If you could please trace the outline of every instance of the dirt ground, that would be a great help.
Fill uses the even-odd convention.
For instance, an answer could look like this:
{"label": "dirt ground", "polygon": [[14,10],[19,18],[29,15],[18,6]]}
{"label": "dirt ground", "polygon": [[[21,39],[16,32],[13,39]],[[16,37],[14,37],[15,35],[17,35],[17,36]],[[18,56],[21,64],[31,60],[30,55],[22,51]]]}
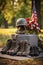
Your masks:
{"label": "dirt ground", "polygon": [[33,59],[25,60],[19,61],[8,59],[0,58],[0,65],[43,65],[43,58]]}

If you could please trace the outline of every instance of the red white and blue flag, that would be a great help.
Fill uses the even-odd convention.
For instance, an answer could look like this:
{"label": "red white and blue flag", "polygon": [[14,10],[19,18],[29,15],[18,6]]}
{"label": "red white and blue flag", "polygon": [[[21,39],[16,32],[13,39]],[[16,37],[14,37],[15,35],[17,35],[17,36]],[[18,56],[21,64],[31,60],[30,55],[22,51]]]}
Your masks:
{"label": "red white and blue flag", "polygon": [[35,29],[39,31],[40,32],[41,32],[40,29],[38,22],[38,18],[35,5],[35,1],[33,1],[33,6],[31,19],[29,22],[29,26],[28,24],[29,28],[36,30]]}

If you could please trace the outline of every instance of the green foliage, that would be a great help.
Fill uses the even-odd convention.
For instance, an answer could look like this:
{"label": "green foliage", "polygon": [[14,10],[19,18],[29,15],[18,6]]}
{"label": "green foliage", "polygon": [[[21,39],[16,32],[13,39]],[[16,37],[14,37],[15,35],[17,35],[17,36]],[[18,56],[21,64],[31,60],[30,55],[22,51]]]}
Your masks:
{"label": "green foliage", "polygon": [[[31,17],[31,1],[27,0],[26,3],[22,2],[20,6],[21,6],[17,13],[16,12],[16,16],[17,20],[19,18],[24,18],[28,17],[26,18]],[[27,4],[27,2],[28,2],[28,3]]]}
{"label": "green foliage", "polygon": [[31,15],[31,10],[29,10],[29,7],[24,4],[25,5],[21,6],[20,10],[18,10],[17,15],[16,13],[17,18],[24,18],[32,16]]}
{"label": "green foliage", "polygon": [[32,16],[31,15],[31,1],[29,0],[24,1],[26,0],[17,0],[19,1],[11,0],[6,0],[6,4],[3,10],[1,11],[4,16],[4,17],[8,22],[8,24],[11,24],[12,21],[11,21],[13,17],[16,17],[16,19],[21,17],[24,18]]}
{"label": "green foliage", "polygon": [[4,17],[8,22],[9,23],[10,23],[12,16],[13,13],[10,1],[12,0],[6,0],[6,2],[7,2],[5,7],[3,11],[2,9],[2,15],[3,13]]}

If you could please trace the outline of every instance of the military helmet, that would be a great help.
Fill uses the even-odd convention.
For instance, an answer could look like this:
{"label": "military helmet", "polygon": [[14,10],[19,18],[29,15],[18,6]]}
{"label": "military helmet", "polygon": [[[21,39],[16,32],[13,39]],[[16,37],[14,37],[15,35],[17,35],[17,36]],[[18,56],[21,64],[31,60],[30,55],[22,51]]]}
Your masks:
{"label": "military helmet", "polygon": [[16,23],[17,28],[19,26],[27,26],[27,23],[25,19],[23,18],[19,18]]}

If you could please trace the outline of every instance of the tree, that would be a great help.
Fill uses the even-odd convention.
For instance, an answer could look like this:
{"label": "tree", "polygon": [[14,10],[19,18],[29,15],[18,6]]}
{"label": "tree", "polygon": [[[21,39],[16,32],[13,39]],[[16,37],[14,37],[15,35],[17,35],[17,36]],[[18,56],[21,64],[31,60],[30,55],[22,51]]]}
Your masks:
{"label": "tree", "polygon": [[42,30],[43,28],[43,0],[41,0],[41,12],[40,10],[41,16],[41,20]]}
{"label": "tree", "polygon": [[7,21],[1,13],[0,18],[0,27],[3,27],[8,28],[8,22]]}
{"label": "tree", "polygon": [[[22,3],[21,1],[21,6],[16,14],[17,19],[18,18],[22,18],[31,17],[31,1],[29,1],[27,0],[26,3],[25,2],[24,4],[24,0],[23,1]],[[26,4],[27,2],[29,2],[28,5]]]}
{"label": "tree", "polygon": [[12,23],[11,23],[13,26],[14,28],[16,25],[16,20],[15,19],[17,18],[13,17],[12,18]]}
{"label": "tree", "polygon": [[[15,16],[15,19],[22,17],[22,18],[25,17],[23,18],[28,17],[32,16],[31,15],[31,1],[29,0],[1,0],[5,2],[3,3],[7,3],[5,4],[4,5],[4,10],[3,8],[1,9],[0,7],[1,11],[1,12],[6,20],[8,21],[8,24],[11,24],[13,16],[14,18]],[[2,7],[2,4],[1,5]]]}
{"label": "tree", "polygon": [[2,14],[2,9],[3,11],[6,5],[6,0],[0,0],[0,26],[3,25],[4,25],[5,28],[9,28],[8,27],[6,20]]}
{"label": "tree", "polygon": [[0,0],[0,11],[3,10],[6,4],[6,0]]}

